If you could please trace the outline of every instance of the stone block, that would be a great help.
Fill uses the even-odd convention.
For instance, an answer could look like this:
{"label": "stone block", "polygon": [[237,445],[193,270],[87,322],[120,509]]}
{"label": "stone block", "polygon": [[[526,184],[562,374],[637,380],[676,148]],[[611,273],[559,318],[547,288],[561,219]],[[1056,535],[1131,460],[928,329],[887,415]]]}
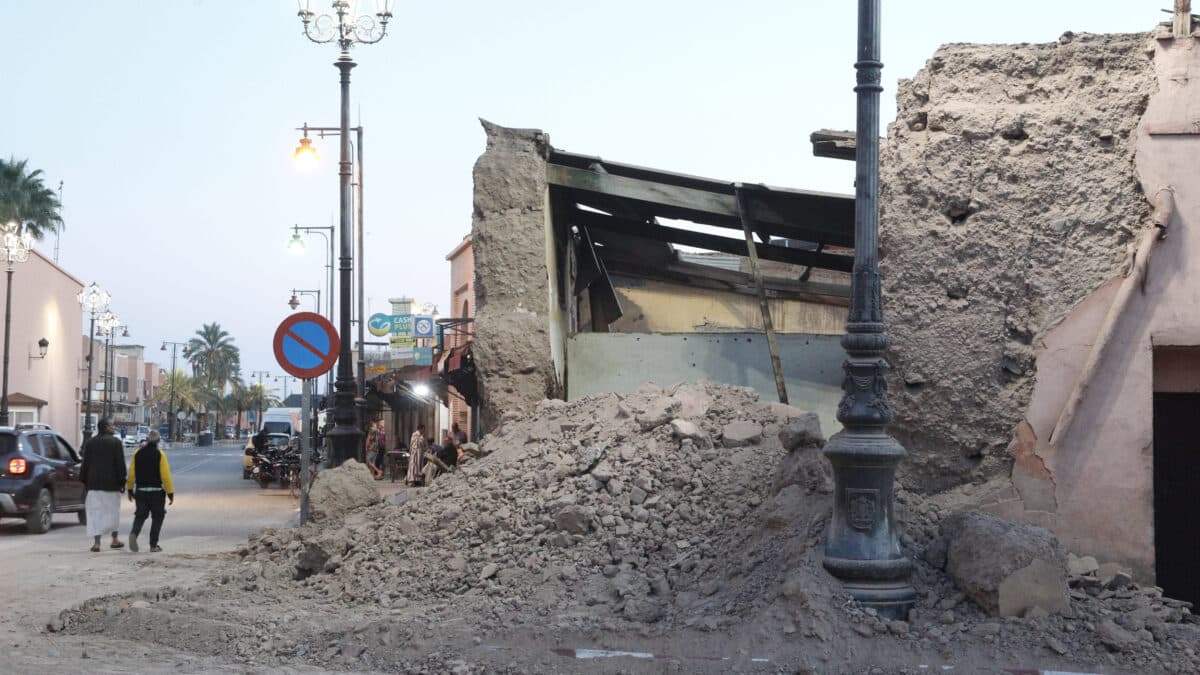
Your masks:
{"label": "stone block", "polygon": [[959,589],[981,607],[994,615],[1021,616],[1036,606],[1050,613],[1070,613],[1067,579],[1066,551],[1054,535],[1046,529],[1027,524],[1003,520],[992,515],[976,512],[966,512],[953,515],[942,522],[941,534],[946,546],[946,571]]}

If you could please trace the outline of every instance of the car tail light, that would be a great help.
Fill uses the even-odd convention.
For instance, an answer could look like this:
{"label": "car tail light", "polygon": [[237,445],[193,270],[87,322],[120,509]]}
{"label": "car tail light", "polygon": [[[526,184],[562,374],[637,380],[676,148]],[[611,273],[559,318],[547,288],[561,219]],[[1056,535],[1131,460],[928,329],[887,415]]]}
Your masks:
{"label": "car tail light", "polygon": [[27,464],[25,458],[12,458],[8,464],[8,473],[15,475],[23,475],[27,470]]}

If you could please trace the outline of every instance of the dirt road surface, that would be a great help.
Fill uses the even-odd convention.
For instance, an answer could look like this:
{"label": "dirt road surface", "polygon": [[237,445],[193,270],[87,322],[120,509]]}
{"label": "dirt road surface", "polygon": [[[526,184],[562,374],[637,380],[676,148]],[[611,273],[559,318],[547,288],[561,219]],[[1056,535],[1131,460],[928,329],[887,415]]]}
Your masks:
{"label": "dirt road surface", "polygon": [[[222,556],[246,540],[247,535],[266,526],[283,526],[296,519],[297,502],[283,490],[262,488],[241,478],[241,447],[190,447],[168,450],[177,492],[174,506],[168,507],[159,554],[148,553],[148,524],[143,528],[141,553],[109,550],[106,536],[102,553],[90,553],[87,535],[74,514],[55,515],[53,529],[45,535],[26,535],[23,520],[0,520],[0,595],[5,599],[0,617],[0,673],[81,673],[254,672],[241,668],[209,662],[192,655],[125,641],[50,634],[42,628],[62,610],[92,597],[194,582]],[[120,537],[125,542],[133,519],[133,503],[123,501]]]}

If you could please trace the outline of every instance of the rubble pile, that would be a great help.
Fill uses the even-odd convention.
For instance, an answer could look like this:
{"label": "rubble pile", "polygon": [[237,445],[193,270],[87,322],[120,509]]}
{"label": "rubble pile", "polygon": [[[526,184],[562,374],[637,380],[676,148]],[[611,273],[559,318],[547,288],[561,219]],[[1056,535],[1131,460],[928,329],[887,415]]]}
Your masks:
{"label": "rubble pile", "polygon": [[[1200,629],[1187,604],[1163,598],[1160,589],[1138,587],[1127,571],[1068,556],[1051,533],[977,514],[954,515],[936,498],[898,490],[901,546],[914,563],[919,602],[906,621],[890,621],[853,602],[821,567],[821,544],[830,514],[832,480],[816,415],[759,399],[751,389],[701,383],[664,388],[648,384],[629,396],[605,395],[572,402],[543,401],[529,417],[511,417],[481,445],[489,454],[437,479],[429,488],[404,490],[392,501],[375,504],[303,528],[268,530],[251,539],[209,583],[189,589],[161,589],[143,596],[98,598],[59,618],[55,630],[120,636],[247,662],[412,672],[562,672],[565,664],[539,645],[598,647],[689,645],[706,655],[742,658],[747,671],[828,670],[832,661],[889,666],[937,661],[981,673],[999,663],[1086,666],[1142,672],[1197,672]],[[351,466],[325,473],[349,484],[362,482],[361,467]],[[1044,593],[1030,605],[1012,604],[1029,580]],[[689,672],[728,672],[729,664],[716,659],[709,665],[686,664]],[[772,657],[766,666],[747,660],[755,654]]]}
{"label": "rubble pile", "polygon": [[[273,580],[290,596],[389,606],[396,601],[478,594],[516,596],[522,609],[592,608],[588,616],[651,624],[671,616],[702,628],[716,629],[755,609],[766,594],[747,594],[743,603],[721,594],[734,578],[751,583],[756,562],[739,553],[746,533],[791,528],[802,514],[800,552],[820,537],[828,507],[822,499],[812,510],[805,495],[829,491],[828,472],[816,451],[805,453],[813,460],[783,476],[775,472],[787,454],[779,435],[793,448],[816,448],[822,441],[815,415],[784,406],[759,403],[753,390],[697,383],[665,390],[652,385],[624,398],[613,395],[573,403],[545,400],[531,417],[510,420],[483,445],[492,455],[436,480],[430,488],[412,494],[402,503],[373,510],[346,528],[267,532],[243,550],[245,558],[291,572]],[[378,579],[405,578],[381,594]],[[782,584],[784,568],[766,583]]]}

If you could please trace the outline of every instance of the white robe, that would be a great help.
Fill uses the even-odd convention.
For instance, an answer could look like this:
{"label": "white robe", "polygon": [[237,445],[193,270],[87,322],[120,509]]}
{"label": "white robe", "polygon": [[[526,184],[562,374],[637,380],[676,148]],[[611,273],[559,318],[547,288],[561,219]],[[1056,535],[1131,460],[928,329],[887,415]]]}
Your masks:
{"label": "white robe", "polygon": [[102,491],[88,490],[85,499],[85,507],[87,522],[87,534],[92,537],[105,535],[119,530],[119,522],[122,493],[113,491]]}

